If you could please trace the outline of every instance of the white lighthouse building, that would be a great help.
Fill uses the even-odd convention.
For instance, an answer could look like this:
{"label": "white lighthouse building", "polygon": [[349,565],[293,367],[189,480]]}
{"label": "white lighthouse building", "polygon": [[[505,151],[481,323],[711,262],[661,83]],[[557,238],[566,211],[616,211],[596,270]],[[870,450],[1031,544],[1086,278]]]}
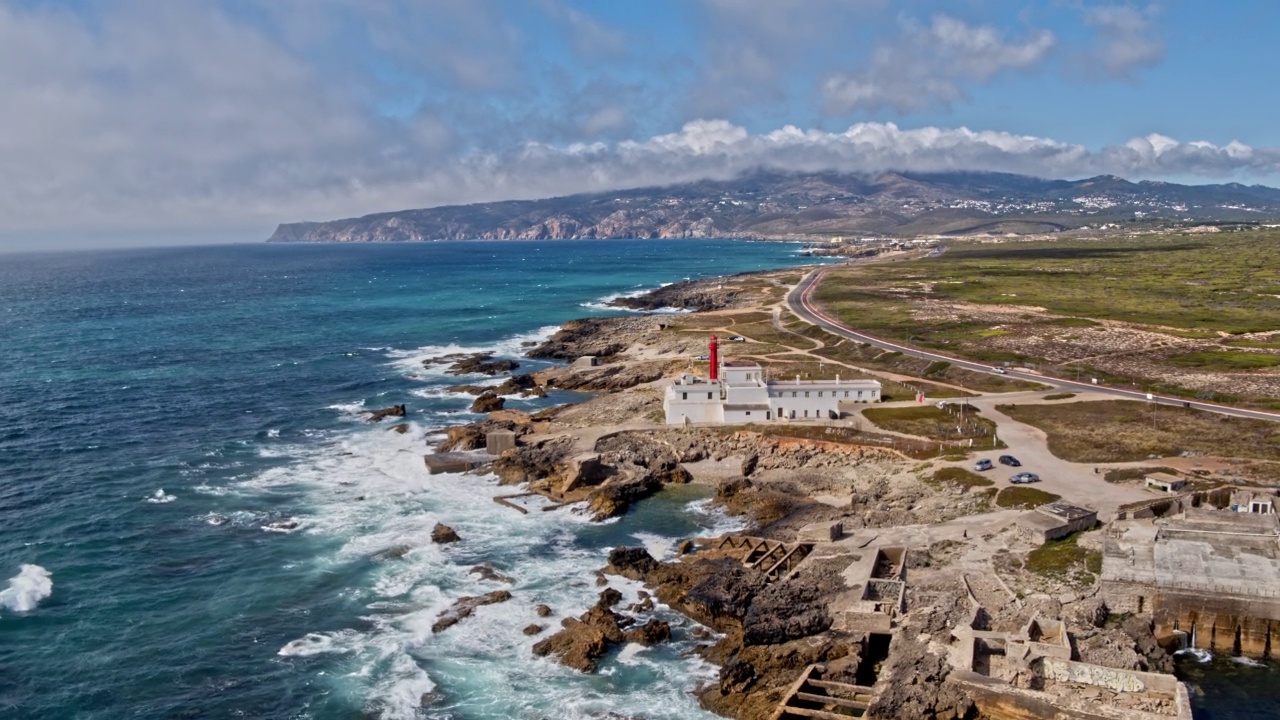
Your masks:
{"label": "white lighthouse building", "polygon": [[663,405],[667,424],[712,423],[746,423],[779,420],[819,420],[839,418],[841,403],[880,402],[881,384],[874,380],[836,380],[790,381],[766,380],[761,366],[755,362],[734,361],[720,364],[716,340],[713,336],[710,347],[710,379],[705,379],[689,374],[683,375],[665,389]]}

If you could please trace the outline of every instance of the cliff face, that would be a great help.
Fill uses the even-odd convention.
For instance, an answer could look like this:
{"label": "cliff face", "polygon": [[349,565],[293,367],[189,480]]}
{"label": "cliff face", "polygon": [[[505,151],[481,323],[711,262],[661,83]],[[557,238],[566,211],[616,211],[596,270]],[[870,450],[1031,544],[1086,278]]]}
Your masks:
{"label": "cliff face", "polygon": [[1135,219],[1251,221],[1280,216],[1280,189],[1241,185],[1191,186],[1147,182],[1135,183],[1108,176],[1072,182],[988,173],[914,175],[886,173],[875,176],[828,173],[788,174],[762,171],[730,181],[712,181],[529,201],[513,201],[401,211],[326,222],[301,222],[280,225],[269,242],[392,242],[468,239],[514,240],[620,238],[694,238],[719,237],[774,238],[850,234],[908,234],[988,232],[1042,232]]}

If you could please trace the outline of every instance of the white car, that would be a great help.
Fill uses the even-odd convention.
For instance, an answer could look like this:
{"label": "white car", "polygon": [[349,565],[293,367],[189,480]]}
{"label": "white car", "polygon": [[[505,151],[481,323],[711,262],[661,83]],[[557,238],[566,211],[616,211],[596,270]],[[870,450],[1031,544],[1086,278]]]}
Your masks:
{"label": "white car", "polygon": [[999,367],[993,367],[992,369],[995,373],[1002,374],[1007,374],[1007,370],[1005,368]]}
{"label": "white car", "polygon": [[741,336],[731,336],[727,339],[732,342],[746,342],[745,338]]}
{"label": "white car", "polygon": [[1040,481],[1039,476],[1034,473],[1026,472],[1019,473],[1011,477],[1009,482],[1012,484],[1028,484],[1038,482]]}

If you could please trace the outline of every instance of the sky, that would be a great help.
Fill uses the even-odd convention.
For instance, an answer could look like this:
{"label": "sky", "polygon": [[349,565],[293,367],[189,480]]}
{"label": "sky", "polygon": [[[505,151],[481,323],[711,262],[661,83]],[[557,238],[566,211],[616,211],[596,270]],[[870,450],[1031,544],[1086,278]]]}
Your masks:
{"label": "sky", "polygon": [[961,0],[0,0],[0,249],[261,241],[281,222],[330,219],[401,209],[505,199],[522,199],[731,176],[756,168],[861,172],[983,170],[1072,179],[1104,174],[1182,182],[1280,183],[1280,95],[1274,87],[1280,64],[1280,2],[1258,1]]}

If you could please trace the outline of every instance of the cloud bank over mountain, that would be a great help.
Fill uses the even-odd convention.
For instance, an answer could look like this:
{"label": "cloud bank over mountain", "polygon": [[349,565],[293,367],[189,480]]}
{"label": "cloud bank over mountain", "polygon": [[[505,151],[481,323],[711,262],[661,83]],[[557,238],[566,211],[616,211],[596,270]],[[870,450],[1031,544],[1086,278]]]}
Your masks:
{"label": "cloud bank over mountain", "polygon": [[1056,83],[1085,93],[1092,83],[1133,85],[1162,62],[1172,47],[1163,40],[1165,12],[1155,4],[1051,3],[1023,14],[962,17],[946,4],[871,0],[716,0],[654,5],[646,14],[571,0],[449,0],[146,2],[141,0],[61,6],[0,1],[0,230],[0,238],[27,233],[231,228],[259,233],[283,220],[332,218],[411,207],[545,196],[733,176],[752,169],[874,171],[992,170],[1071,179],[1110,172],[1128,177],[1248,181],[1280,177],[1280,148],[1219,139],[1215,145],[1161,126],[1119,142],[1083,144],[1069,132],[1011,133],[997,117],[965,113],[990,103],[1016,103],[1025,83]]}

